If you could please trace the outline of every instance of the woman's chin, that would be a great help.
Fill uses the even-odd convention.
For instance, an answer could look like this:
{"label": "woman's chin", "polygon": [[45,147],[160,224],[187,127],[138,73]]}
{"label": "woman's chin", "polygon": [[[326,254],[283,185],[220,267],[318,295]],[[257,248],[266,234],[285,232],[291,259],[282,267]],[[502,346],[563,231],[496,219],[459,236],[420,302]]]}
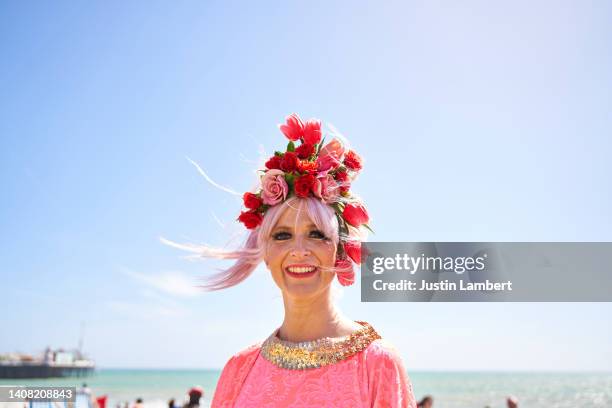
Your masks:
{"label": "woman's chin", "polygon": [[308,277],[298,278],[293,278],[285,275],[283,291],[292,297],[309,297],[317,294],[329,287],[331,281],[327,282],[323,278],[322,274],[318,271],[313,275]]}

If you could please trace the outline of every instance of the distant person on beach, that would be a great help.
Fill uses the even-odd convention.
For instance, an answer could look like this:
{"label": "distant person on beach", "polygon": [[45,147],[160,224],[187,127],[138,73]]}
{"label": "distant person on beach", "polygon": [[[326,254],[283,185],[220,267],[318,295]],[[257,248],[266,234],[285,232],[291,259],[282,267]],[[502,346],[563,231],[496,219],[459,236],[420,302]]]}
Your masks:
{"label": "distant person on beach", "polygon": [[[362,168],[363,160],[349,145],[347,139],[330,126],[330,132],[323,129],[319,119],[302,120],[297,114],[290,114],[279,128],[284,135],[283,148],[273,154],[259,172],[257,187],[241,196],[245,208],[236,219],[244,224],[246,235],[243,245],[235,250],[190,244],[181,244],[163,240],[166,244],[195,253],[194,257],[235,260],[230,267],[211,277],[202,287],[211,291],[229,288],[244,282],[263,262],[281,295],[284,319],[267,339],[243,350],[229,359],[218,381],[211,407],[287,407],[296,405],[316,408],[334,406],[416,408],[416,402],[408,375],[397,350],[381,337],[369,323],[348,318],[340,310],[336,303],[334,280],[346,288],[355,282],[355,270],[361,263],[361,245],[370,230],[368,213],[362,199],[353,193],[352,186]],[[374,176],[381,180],[392,178],[381,167]],[[233,191],[214,182],[197,166],[210,183],[227,192]],[[259,299],[256,291],[248,303],[256,309]],[[243,333],[238,337],[250,337],[251,333]],[[404,175],[397,178],[400,186]],[[219,168],[220,172],[227,173],[227,169]],[[247,319],[249,310],[244,310]]]}
{"label": "distant person on beach", "polygon": [[[82,387],[76,392],[79,394],[85,395],[88,403],[89,407],[96,408],[106,408],[104,407],[100,407],[99,403],[97,399],[91,389],[91,388],[88,387],[87,383],[82,383]],[[107,400],[104,400],[104,405],[106,401]]]}
{"label": "distant person on beach", "polygon": [[183,405],[183,408],[198,408],[200,404],[200,400],[204,393],[203,389],[198,386],[196,386],[191,388],[188,392],[189,400],[186,404]]}
{"label": "distant person on beach", "polygon": [[168,408],[177,408],[175,404],[175,399],[170,399],[168,402]]}
{"label": "distant person on beach", "polygon": [[143,399],[142,398],[138,398],[133,406],[133,408],[144,408],[143,401]]}
{"label": "distant person on beach", "polygon": [[87,385],[87,383],[82,383],[82,387],[77,391],[80,393],[82,393],[88,395],[88,396],[92,394],[91,390]]}
{"label": "distant person on beach", "polygon": [[432,408],[433,406],[433,397],[428,395],[429,396],[425,396],[417,405],[418,408]]}
{"label": "distant person on beach", "polygon": [[509,396],[507,399],[507,407],[510,408],[518,408],[518,399],[514,396]]}

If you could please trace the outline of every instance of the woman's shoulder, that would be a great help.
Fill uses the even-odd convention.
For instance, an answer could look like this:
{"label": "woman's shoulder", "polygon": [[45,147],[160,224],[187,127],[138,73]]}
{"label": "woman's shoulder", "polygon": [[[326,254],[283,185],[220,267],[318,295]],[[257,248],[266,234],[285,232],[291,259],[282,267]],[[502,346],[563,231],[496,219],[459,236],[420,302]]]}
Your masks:
{"label": "woman's shoulder", "polygon": [[[223,368],[219,382],[224,384],[227,380],[233,382],[237,379],[245,378],[255,362],[261,348],[261,343],[256,343],[231,356]],[[237,382],[241,383],[241,379]]]}
{"label": "woman's shoulder", "polygon": [[251,360],[255,359],[259,353],[262,345],[262,341],[257,343],[253,344],[233,355],[227,362],[226,367],[234,365],[240,365]]}
{"label": "woman's shoulder", "polygon": [[404,366],[398,351],[391,343],[383,339],[377,339],[370,344],[364,352],[365,358],[365,364],[367,372],[369,396],[373,406],[412,408],[416,407],[412,385]]}
{"label": "woman's shoulder", "polygon": [[365,360],[369,365],[372,364],[383,363],[402,364],[400,355],[397,349],[388,341],[382,338],[380,338],[371,342],[369,346],[364,351],[364,356]]}
{"label": "woman's shoulder", "polygon": [[252,367],[259,353],[261,346],[261,342],[248,347],[233,355],[226,364],[223,369],[215,390],[212,406],[217,407],[225,407],[237,398],[243,383]]}

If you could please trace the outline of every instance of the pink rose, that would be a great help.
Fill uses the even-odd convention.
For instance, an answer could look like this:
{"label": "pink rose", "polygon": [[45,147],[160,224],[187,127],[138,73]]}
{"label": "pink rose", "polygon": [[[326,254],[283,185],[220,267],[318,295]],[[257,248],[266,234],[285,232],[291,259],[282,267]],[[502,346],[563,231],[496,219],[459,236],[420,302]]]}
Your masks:
{"label": "pink rose", "polygon": [[289,189],[284,177],[284,171],[276,169],[270,169],[262,177],[262,190],[261,197],[264,203],[268,205],[275,205],[285,200]]}
{"label": "pink rose", "polygon": [[336,169],[340,166],[341,162],[335,157],[331,155],[326,155],[324,156],[319,156],[316,161],[317,167],[317,172],[325,172]]}
{"label": "pink rose", "polygon": [[334,138],[331,141],[321,148],[320,154],[321,156],[326,155],[331,155],[339,159],[341,158],[345,150],[342,144],[338,139]]}
{"label": "pink rose", "polygon": [[337,183],[332,175],[325,172],[324,173],[320,173],[316,180],[315,185],[313,188],[313,192],[315,196],[322,199],[324,203],[328,204],[333,203],[339,194],[339,187]]}
{"label": "pink rose", "polygon": [[326,171],[337,168],[341,165],[341,159],[343,155],[345,150],[343,146],[339,140],[334,138],[334,139],[324,146],[322,148],[317,159],[318,170],[319,172]]}
{"label": "pink rose", "polygon": [[289,140],[294,141],[299,140],[303,136],[304,132],[304,124],[300,118],[297,114],[294,113],[286,117],[286,124],[278,124],[279,128],[282,132]]}

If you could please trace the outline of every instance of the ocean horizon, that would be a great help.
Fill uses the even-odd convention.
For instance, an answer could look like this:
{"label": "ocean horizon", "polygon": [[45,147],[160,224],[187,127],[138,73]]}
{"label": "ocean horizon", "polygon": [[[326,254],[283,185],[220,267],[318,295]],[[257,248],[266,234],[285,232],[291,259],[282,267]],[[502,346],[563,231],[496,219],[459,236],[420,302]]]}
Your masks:
{"label": "ocean horizon", "polygon": [[[495,371],[413,371],[409,373],[417,400],[428,394],[434,396],[434,407],[471,408],[505,408],[505,398],[510,395],[517,396],[520,408],[531,407],[575,407],[579,405],[594,407],[612,407],[612,372],[507,371]],[[221,369],[117,368],[98,368],[93,375],[85,377],[22,380],[0,379],[0,385],[80,386],[85,382],[96,396],[108,395],[107,408],[115,408],[119,403],[122,408],[127,401],[131,407],[136,398],[143,398],[145,408],[165,408],[169,399],[175,399],[177,404],[182,404],[189,388],[195,385],[203,386],[205,393],[202,403],[203,408],[210,406],[216,384],[221,373]]]}

